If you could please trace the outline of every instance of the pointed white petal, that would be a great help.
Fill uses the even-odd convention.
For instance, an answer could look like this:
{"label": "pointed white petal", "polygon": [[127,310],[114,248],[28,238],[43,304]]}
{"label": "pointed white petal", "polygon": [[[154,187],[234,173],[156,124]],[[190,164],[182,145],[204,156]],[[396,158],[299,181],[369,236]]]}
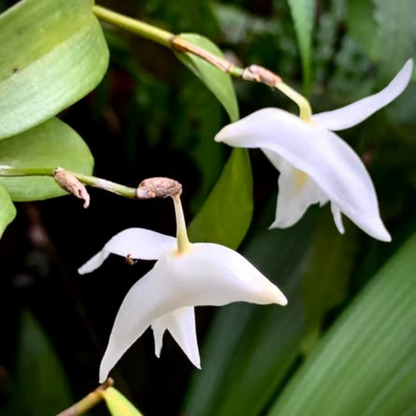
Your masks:
{"label": "pointed white petal", "polygon": [[333,215],[334,221],[338,230],[341,234],[344,234],[345,233],[345,229],[343,224],[341,211],[340,210],[335,204],[331,203],[331,210]]}
{"label": "pointed white petal", "polygon": [[[193,244],[190,251],[180,255],[171,253],[163,257],[156,263],[154,268],[134,285],[125,297],[115,320],[108,345],[100,367],[100,381],[104,381],[107,377],[109,372],[128,348],[140,337],[147,328],[159,318],[168,313],[178,309],[191,306],[214,305],[224,305],[232,302],[243,301],[261,304],[277,303],[283,305],[287,304],[287,300],[280,290],[243,257],[231,249],[216,244],[201,243]],[[189,316],[181,322],[180,328],[175,333],[175,338],[180,339],[181,331],[190,327]],[[195,353],[196,343],[192,342],[193,336],[188,332],[189,351],[193,347],[192,354],[193,360],[197,362]],[[163,330],[158,330],[157,334],[159,340]],[[185,340],[180,340],[180,345],[185,346]]]}
{"label": "pointed white petal", "polygon": [[197,342],[194,307],[184,307],[162,316],[152,323],[152,328],[154,332],[155,342],[155,352],[157,357],[160,357],[160,353],[162,346],[163,338],[163,334],[167,329],[171,334],[172,336],[195,367],[200,368],[200,356]]}
{"label": "pointed white petal", "polygon": [[280,172],[282,171],[282,167],[287,163],[283,158],[274,152],[264,148],[261,149],[268,159],[276,169]]}
{"label": "pointed white petal", "polygon": [[100,267],[105,260],[107,259],[110,254],[109,252],[104,249],[100,251],[82,266],[78,269],[78,273],[82,275],[93,271]]}
{"label": "pointed white petal", "polygon": [[134,259],[149,260],[156,260],[176,247],[176,238],[158,233],[150,230],[139,228],[129,228],[117,234],[110,239],[99,253],[98,253],[77,270],[81,274],[90,273],[99,267],[111,253],[125,257],[128,255]]}
{"label": "pointed white petal", "polygon": [[106,380],[109,372],[114,366],[125,352],[143,333],[157,318],[177,308],[170,307],[169,303],[165,301],[171,288],[170,286],[167,291],[164,286],[164,280],[169,276],[169,271],[162,267],[156,268],[155,266],[152,270],[135,283],[125,297],[117,314],[110,336],[108,345],[100,366],[100,383]]}
{"label": "pointed white petal", "polygon": [[413,60],[409,59],[388,86],[378,93],[367,97],[356,102],[336,110],[317,114],[312,117],[314,122],[327,129],[334,131],[346,129],[356,125],[366,119],[379,110],[387,105],[400,95],[407,86],[411,78],[413,64]]}
{"label": "pointed white petal", "polygon": [[318,126],[303,122],[297,117],[283,110],[270,108],[258,111],[245,118],[222,129],[217,135],[215,139],[236,147],[257,148],[267,149],[274,152],[295,167],[309,175],[316,184],[337,207],[356,224],[370,235],[383,241],[390,241],[390,237],[381,220],[375,191],[370,177],[363,163],[350,146],[335,134]]}
{"label": "pointed white petal", "polygon": [[276,212],[276,217],[270,228],[286,228],[295,224],[303,215],[311,204],[319,203],[321,206],[329,200],[326,196],[307,174],[296,169],[287,162],[282,162],[278,183],[279,187]]}
{"label": "pointed white petal", "polygon": [[175,249],[176,245],[176,238],[149,230],[140,228],[131,228],[123,231],[111,238],[104,248],[110,252],[124,257],[130,255],[132,258],[146,260],[156,260],[158,259],[169,251]]}
{"label": "pointed white petal", "polygon": [[167,327],[163,322],[163,318],[163,317],[167,315],[163,315],[163,316],[157,319],[151,326],[151,327],[153,331],[154,338],[155,354],[157,358],[160,358],[161,351],[163,346],[163,337]]}
{"label": "pointed white petal", "polygon": [[166,267],[176,276],[173,280],[176,290],[180,291],[182,304],[178,304],[177,307],[190,305],[199,306],[208,305],[219,306],[238,301],[242,301],[260,304],[269,304],[274,303],[286,306],[287,300],[281,291],[248,261],[238,253],[224,246],[211,243],[197,243],[192,245],[192,252],[181,256],[171,256],[163,258],[158,263],[166,263]]}

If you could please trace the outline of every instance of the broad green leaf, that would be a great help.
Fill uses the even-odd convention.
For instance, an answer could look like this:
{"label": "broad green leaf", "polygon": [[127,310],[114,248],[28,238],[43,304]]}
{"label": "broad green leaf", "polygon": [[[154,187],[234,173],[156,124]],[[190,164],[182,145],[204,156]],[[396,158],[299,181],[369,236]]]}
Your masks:
{"label": "broad green leaf", "polygon": [[346,231],[344,235],[340,234],[335,226],[332,216],[325,209],[320,216],[320,221],[315,234],[309,263],[303,279],[302,291],[306,314],[306,333],[303,345],[305,352],[311,349],[319,337],[322,327],[322,323],[328,312],[343,302],[347,296],[349,279],[354,265],[355,255],[358,249],[357,232],[357,227],[344,218]]}
{"label": "broad green leaf", "polygon": [[111,386],[104,391],[102,393],[110,412],[112,416],[142,416],[142,415],[125,396],[120,393],[120,392]]}
{"label": "broad green leaf", "polygon": [[[230,76],[202,59],[190,53],[185,53],[176,51],[175,53],[178,59],[186,66],[200,79],[222,104],[226,110],[232,122],[239,120],[239,113],[237,101],[234,88]],[[196,34],[189,34],[185,33],[179,35],[179,37],[218,56],[223,57],[221,50],[216,45],[206,38]]]}
{"label": "broad green leaf", "polygon": [[0,237],[2,236],[6,228],[14,219],[16,215],[16,209],[11,199],[9,194],[6,189],[2,186],[0,186]]}
{"label": "broad green leaf", "polygon": [[286,376],[298,355],[304,328],[305,319],[300,290],[303,271],[309,256],[309,244],[314,224],[313,219],[309,214],[298,226],[285,230],[268,231],[266,225],[271,223],[275,204],[273,200],[273,207],[267,213],[267,220],[262,224],[256,224],[252,229],[260,230],[249,243],[243,254],[280,287],[289,299],[289,305],[283,308],[275,305],[261,306],[257,305],[237,304],[222,308],[218,311],[202,350],[202,371],[195,372],[187,397],[184,414],[196,416],[241,416],[256,416],[263,411]]}
{"label": "broad green leaf", "polygon": [[304,82],[304,87],[307,93],[309,91],[311,82],[311,59],[312,35],[315,18],[315,0],[288,0],[298,40],[298,41],[302,63]]}
{"label": "broad green leaf", "polygon": [[36,416],[50,416],[58,413],[71,405],[72,399],[67,379],[54,349],[40,325],[29,311],[22,314],[16,358],[16,367],[13,382],[11,414],[15,415]]}
{"label": "broad green leaf", "polygon": [[231,248],[236,249],[242,241],[250,225],[253,211],[252,181],[251,168],[248,153],[246,149],[234,148],[229,159],[226,164],[220,177],[204,204],[189,226],[189,235],[191,240],[197,242],[213,242],[224,245]]}
{"label": "broad green leaf", "polygon": [[374,18],[374,4],[373,0],[348,0],[347,4],[348,10],[348,27],[351,35],[369,57],[373,60],[377,60],[379,56],[379,38],[375,35],[377,32],[377,24]]}
{"label": "broad green leaf", "polygon": [[[21,169],[50,168],[62,167],[78,173],[91,174],[93,167],[93,158],[87,146],[80,136],[67,125],[58,119],[54,118],[44,123],[16,136],[0,142],[0,165],[6,165]],[[57,185],[52,177],[45,177],[34,176],[30,177],[0,177],[0,184],[8,191],[13,201],[26,201],[41,200],[66,195],[66,192]]]}
{"label": "broad green leaf", "polygon": [[0,16],[0,138],[6,138],[15,135],[47,120],[80,99],[93,89],[101,80],[107,68],[109,53],[99,22],[92,13],[92,0],[23,0]]}
{"label": "broad green leaf", "polygon": [[414,395],[416,356],[416,340],[414,336],[416,329],[415,311],[416,257],[416,234],[389,260],[335,323],[291,381],[278,400],[269,415],[274,416],[293,416],[297,415],[320,416],[349,416],[353,415],[368,416],[397,416],[414,414],[416,403]]}
{"label": "broad green leaf", "polygon": [[373,0],[375,7],[375,16],[378,26],[378,30],[374,35],[378,35],[378,43],[382,46],[383,52],[380,56],[380,72],[382,81],[387,81],[392,78],[410,57],[415,56],[416,52],[416,2],[413,0],[398,0],[394,1],[386,0]]}

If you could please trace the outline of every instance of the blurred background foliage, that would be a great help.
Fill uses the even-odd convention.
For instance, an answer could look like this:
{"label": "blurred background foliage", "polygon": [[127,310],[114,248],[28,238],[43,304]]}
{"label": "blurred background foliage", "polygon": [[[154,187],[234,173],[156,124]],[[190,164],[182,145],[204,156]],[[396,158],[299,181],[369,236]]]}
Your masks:
{"label": "blurred background foliage", "polygon": [[[254,217],[240,251],[281,288],[290,300],[287,308],[237,304],[218,309],[197,308],[197,331],[202,353],[202,371],[194,370],[172,339],[166,335],[161,360],[154,358],[152,337],[148,332],[129,350],[113,372],[117,387],[147,416],[166,415],[352,415],[409,415],[415,412],[415,309],[414,286],[416,278],[416,81],[412,83],[398,100],[360,125],[341,133],[343,138],[355,148],[368,167],[378,193],[382,216],[394,239],[390,245],[373,240],[349,223],[344,237],[337,234],[329,209],[311,209],[299,224],[287,230],[267,230],[274,215],[277,175],[260,151],[250,151],[253,172]],[[0,241],[0,333],[0,415],[43,416],[55,414],[96,387],[98,367],[116,312],[128,288],[153,265],[146,261],[129,267],[121,258],[112,257],[94,275],[79,277],[75,270],[117,232],[127,227],[143,227],[170,234],[174,234],[174,214],[168,201],[133,202],[92,189],[92,206],[84,212],[79,201],[69,197],[17,205],[17,216]],[[190,32],[210,37],[232,62],[264,65],[310,96],[315,112],[340,107],[384,87],[409,57],[416,57],[416,6],[413,0],[236,0],[232,1],[102,0],[99,4],[177,33]],[[150,176],[169,176],[183,183],[185,209],[189,221],[196,215],[217,180],[231,150],[212,141],[214,136],[229,120],[225,110],[201,82],[166,49],[103,24],[110,51],[110,65],[102,82],[93,92],[58,115],[86,141],[95,159],[94,175],[132,186]],[[277,91],[236,80],[235,84],[241,117],[266,106],[297,109]],[[108,415],[104,403],[89,411],[91,415]],[[235,201],[228,199],[226,209],[232,218]],[[2,12],[14,2],[1,0]]]}

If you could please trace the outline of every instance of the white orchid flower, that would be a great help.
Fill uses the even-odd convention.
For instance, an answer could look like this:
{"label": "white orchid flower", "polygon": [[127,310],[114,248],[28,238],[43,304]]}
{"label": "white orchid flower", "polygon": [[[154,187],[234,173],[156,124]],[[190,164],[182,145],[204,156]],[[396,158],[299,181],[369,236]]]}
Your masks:
{"label": "white orchid flower", "polygon": [[280,172],[278,183],[279,187],[279,196],[277,202],[276,217],[270,228],[285,228],[293,225],[300,219],[311,204],[318,203],[322,206],[329,201],[336,226],[340,233],[344,233],[341,212],[351,219],[354,223],[371,236],[382,241],[390,241],[391,238],[381,219],[375,190],[370,177],[362,161],[350,146],[333,132],[355,126],[392,101],[404,91],[410,80],[413,66],[412,60],[408,60],[404,66],[387,87],[378,93],[336,110],[313,115],[306,100],[300,101],[300,96],[284,84],[275,86],[297,102],[301,110],[301,118],[280,109],[272,108],[263,109],[225,127],[216,135],[215,140],[234,147],[253,148],[260,148],[272,163]]}
{"label": "white orchid flower", "polygon": [[195,328],[194,306],[210,305],[219,306],[239,301],[261,304],[274,304],[286,305],[287,301],[282,292],[240,254],[224,246],[211,243],[200,243],[190,244],[188,240],[180,200],[175,198],[175,209],[178,229],[177,238],[138,228],[127,229],[116,235],[105,245],[103,249],[79,269],[80,274],[88,273],[99,267],[111,253],[133,258],[157,261],[153,269],[140,279],[128,292],[118,312],[100,368],[100,382],[104,381],[110,371],[125,352],[143,333],[150,325],[154,331],[156,356],[159,356],[164,332],[168,330],[194,365],[200,369],[200,360]]}

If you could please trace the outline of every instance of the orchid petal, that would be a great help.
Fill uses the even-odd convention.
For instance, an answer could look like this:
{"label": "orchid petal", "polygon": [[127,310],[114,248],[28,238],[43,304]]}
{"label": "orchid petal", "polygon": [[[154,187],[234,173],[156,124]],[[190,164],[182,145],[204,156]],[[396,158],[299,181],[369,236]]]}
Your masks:
{"label": "orchid petal", "polygon": [[340,234],[344,234],[345,232],[345,230],[342,219],[342,214],[340,210],[336,205],[332,203],[331,206],[331,212],[332,212],[335,224]]}
{"label": "orchid petal", "polygon": [[170,332],[172,336],[195,367],[200,368],[200,358],[197,340],[195,322],[195,313],[193,307],[184,307],[186,308],[181,308],[162,316],[151,324],[154,333],[155,343],[155,354],[159,359],[163,341],[163,335],[166,329]]}
{"label": "orchid petal", "polygon": [[270,228],[286,228],[295,224],[303,215],[311,204],[319,203],[323,205],[329,200],[325,195],[313,181],[310,177],[303,172],[296,169],[288,163],[283,161],[280,165],[280,174],[278,182],[279,186],[279,192],[277,200],[276,217]]}
{"label": "orchid petal", "polygon": [[151,327],[153,331],[154,338],[155,354],[157,358],[160,358],[161,351],[163,346],[163,337],[168,325],[163,323],[164,317],[170,315],[170,313],[164,315],[156,320],[151,326]]}
{"label": "orchid petal", "polygon": [[281,172],[282,168],[287,162],[280,156],[274,152],[263,148],[261,149],[268,159],[276,169],[280,172]]}
{"label": "orchid petal", "polygon": [[100,365],[99,376],[100,383],[104,382],[107,378],[109,372],[125,352],[143,333],[157,318],[170,312],[169,308],[164,308],[163,300],[166,296],[159,296],[159,291],[166,295],[166,289],[159,283],[163,278],[163,272],[169,273],[167,270],[160,270],[159,274],[154,268],[135,283],[127,294],[122,303],[117,315],[111,332],[108,346]]}
{"label": "orchid petal", "polygon": [[78,274],[83,274],[91,272],[100,267],[107,258],[110,252],[124,257],[129,256],[136,259],[149,260],[156,260],[176,247],[176,238],[161,234],[150,230],[139,228],[129,228],[117,234],[109,240],[100,252],[78,269]]}
{"label": "orchid petal", "polygon": [[[108,346],[101,363],[100,370],[100,381],[103,382],[107,377],[109,372],[124,353],[143,333],[147,328],[159,318],[171,312],[184,307],[208,305],[218,306],[238,301],[244,301],[260,304],[277,303],[283,305],[288,303],[281,291],[243,257],[235,251],[220,245],[207,243],[193,244],[189,252],[178,254],[168,254],[160,259],[155,265],[153,269],[138,281],[130,290],[123,301],[114,323]],[[156,342],[160,343],[160,331],[156,331]],[[189,323],[180,322],[183,326],[189,328]]]}
{"label": "orchid petal", "polygon": [[376,194],[370,177],[363,163],[350,146],[335,134],[318,126],[301,121],[298,117],[279,109],[268,108],[258,111],[243,119],[224,128],[216,135],[215,140],[237,147],[266,149],[275,153],[299,170],[305,172],[337,207],[349,218],[372,237],[385,241],[391,241],[390,236],[381,221]]}
{"label": "orchid petal", "polygon": [[156,266],[162,265],[170,270],[175,277],[174,279],[170,278],[175,290],[180,292],[182,304],[175,305],[178,307],[191,305],[198,306],[210,305],[215,306],[220,306],[239,301],[261,304],[275,304],[286,305],[287,300],[283,293],[246,259],[238,253],[224,246],[212,243],[197,243],[192,245],[191,252],[181,256],[168,256],[161,259]]}
{"label": "orchid petal", "polygon": [[111,253],[104,250],[101,250],[83,265],[78,269],[78,273],[82,275],[93,271],[100,267],[109,256],[110,254]]}
{"label": "orchid petal", "polygon": [[409,59],[387,87],[375,94],[362,99],[356,102],[336,110],[320,113],[313,116],[312,119],[315,123],[329,130],[336,131],[346,129],[356,125],[366,119],[379,110],[387,105],[400,95],[407,86],[411,78],[413,65],[413,60]]}
{"label": "orchid petal", "polygon": [[119,233],[109,240],[104,249],[116,255],[125,256],[130,255],[132,258],[146,260],[156,260],[160,258],[168,252],[176,248],[176,238],[146,229],[138,228],[130,228]]}

